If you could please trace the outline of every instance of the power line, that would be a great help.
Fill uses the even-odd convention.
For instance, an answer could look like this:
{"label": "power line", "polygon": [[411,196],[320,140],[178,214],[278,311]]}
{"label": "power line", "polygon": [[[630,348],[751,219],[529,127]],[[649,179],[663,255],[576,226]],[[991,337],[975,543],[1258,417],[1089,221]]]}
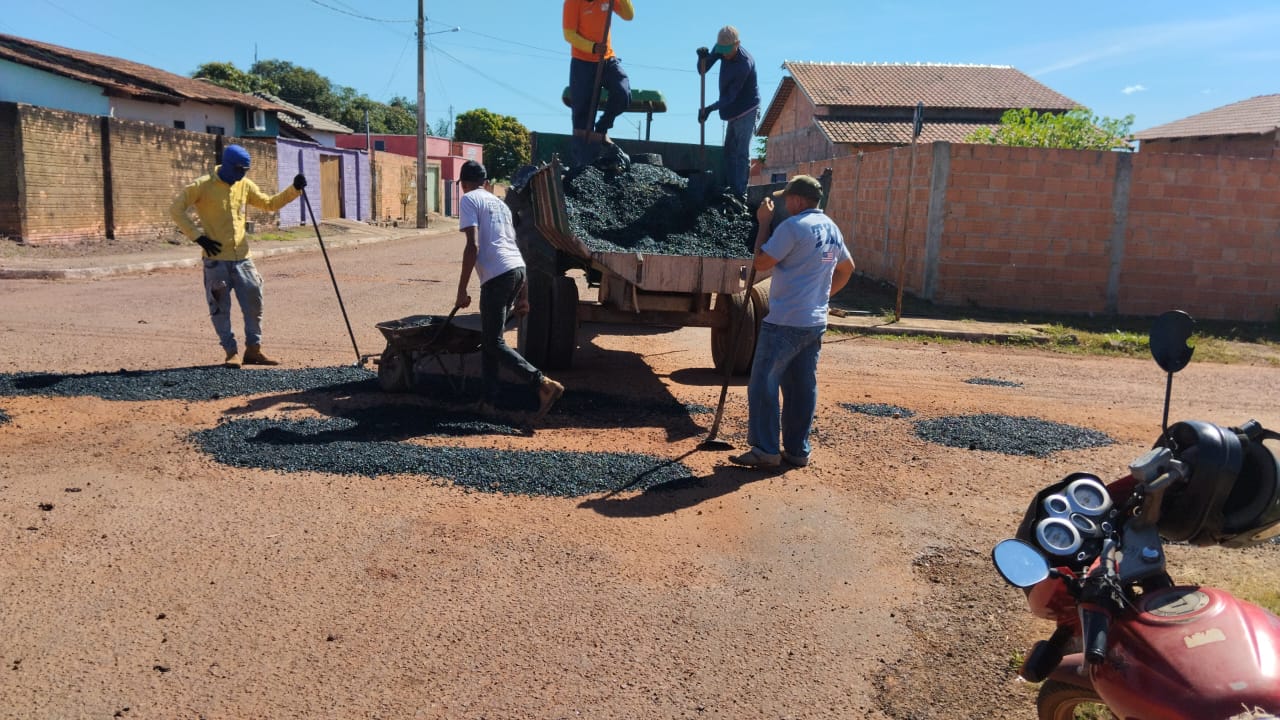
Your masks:
{"label": "power line", "polygon": [[309,0],[314,4],[342,14],[373,22],[384,23],[414,23],[417,21],[410,19],[391,19],[375,18],[328,4],[319,0]]}
{"label": "power line", "polygon": [[[514,45],[531,49],[557,57],[561,57],[565,52],[561,49],[553,50],[545,47],[533,45],[472,30],[466,29],[462,31],[502,43],[507,46]],[[696,74],[696,69],[667,67],[628,62],[626,67],[633,67],[664,71]]]}
{"label": "power line", "polygon": [[555,107],[549,104],[543,99],[524,92],[482,72],[477,69],[446,52],[437,48],[437,52],[458,65],[509,91],[541,106],[553,111]]}

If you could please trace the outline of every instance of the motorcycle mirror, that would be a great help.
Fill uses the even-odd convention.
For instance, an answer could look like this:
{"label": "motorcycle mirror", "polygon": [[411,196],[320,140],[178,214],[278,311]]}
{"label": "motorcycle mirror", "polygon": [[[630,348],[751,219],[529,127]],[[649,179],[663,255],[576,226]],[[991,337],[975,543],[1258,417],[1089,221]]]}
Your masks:
{"label": "motorcycle mirror", "polygon": [[1186,344],[1191,335],[1194,321],[1190,315],[1183,311],[1175,310],[1163,313],[1153,323],[1149,339],[1150,350],[1158,365],[1168,373],[1176,373],[1185,367],[1191,359],[1194,349]]}
{"label": "motorcycle mirror", "polygon": [[1015,587],[1026,588],[1033,586],[1049,577],[1050,569],[1048,562],[1038,550],[1026,542],[1016,539],[1007,539],[994,546],[992,553],[993,561],[998,571],[1007,582]]}

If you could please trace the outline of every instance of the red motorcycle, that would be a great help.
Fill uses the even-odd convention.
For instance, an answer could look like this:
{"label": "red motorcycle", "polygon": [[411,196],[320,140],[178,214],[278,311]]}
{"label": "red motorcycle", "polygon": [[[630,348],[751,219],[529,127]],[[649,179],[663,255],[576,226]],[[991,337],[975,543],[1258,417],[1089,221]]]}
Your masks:
{"label": "red motorcycle", "polygon": [[1280,538],[1280,471],[1275,453],[1265,444],[1280,437],[1253,420],[1231,429],[1196,420],[1167,425],[1172,376],[1189,362],[1192,318],[1179,310],[1162,315],[1153,326],[1150,341],[1153,357],[1168,374],[1162,432],[1153,449],[1130,464],[1129,475],[1106,485],[1096,476],[1077,472],[1040,491],[1028,508],[1015,538],[998,543],[992,555],[1003,579],[1024,590],[1034,615],[1058,622],[1057,630],[1030,650],[1019,673],[1026,681],[1043,682],[1036,702],[1040,720],[1072,720],[1079,708],[1105,706],[1114,717],[1129,720],[1225,720],[1231,717],[1273,717],[1280,714],[1280,617],[1219,589],[1175,584],[1165,568],[1164,541],[1240,548]]}

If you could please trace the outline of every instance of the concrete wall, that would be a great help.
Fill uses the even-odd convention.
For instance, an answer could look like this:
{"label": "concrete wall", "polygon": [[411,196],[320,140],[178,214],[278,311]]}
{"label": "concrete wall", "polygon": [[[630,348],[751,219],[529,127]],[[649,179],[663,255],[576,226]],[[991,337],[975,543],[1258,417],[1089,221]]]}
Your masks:
{"label": "concrete wall", "polygon": [[[372,219],[369,157],[364,151],[338,149],[299,141],[280,139],[276,141],[278,170],[274,183],[282,188],[292,183],[294,176],[300,172],[308,178],[308,198],[317,219],[331,215],[342,217],[349,220],[367,221]],[[342,163],[340,196],[344,207],[337,213],[327,213],[320,187],[320,156],[339,156]],[[300,197],[280,210],[281,223],[286,225],[309,224],[310,218],[305,215],[304,201]]]}
{"label": "concrete wall", "polygon": [[833,190],[827,210],[840,226],[861,272],[896,284],[901,264],[904,290],[942,305],[1075,313],[1095,313],[1145,316],[1180,307],[1198,317],[1247,321],[1274,321],[1280,311],[1280,161],[1213,156],[1116,153],[936,143],[917,147],[914,165],[908,147],[805,164],[799,171],[818,175],[825,166],[833,169]]}
{"label": "concrete wall", "polygon": [[237,109],[230,107],[191,102],[186,102],[179,106],[170,105],[127,98],[111,98],[111,112],[117,119],[142,121],[170,128],[175,128],[175,121],[184,122],[184,130],[201,133],[205,133],[208,126],[224,127],[225,135],[234,136],[237,132]]}

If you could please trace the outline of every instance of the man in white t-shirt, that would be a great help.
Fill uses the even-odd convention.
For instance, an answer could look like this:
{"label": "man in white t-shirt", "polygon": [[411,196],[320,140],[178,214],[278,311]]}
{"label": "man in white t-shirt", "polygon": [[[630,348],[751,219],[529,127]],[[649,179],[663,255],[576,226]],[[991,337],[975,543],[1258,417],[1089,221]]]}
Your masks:
{"label": "man in white t-shirt", "polygon": [[793,466],[808,465],[811,447],[808,439],[817,400],[817,368],[830,297],[845,286],[856,268],[837,225],[818,208],[822,197],[821,183],[809,175],[798,175],[777,193],[789,216],[769,235],[774,209],[773,198],[766,197],[756,213],[759,224],[754,265],[758,272],[773,269],[769,311],[760,326],[748,387],[748,452],[730,458],[732,463],[751,467],[776,468],[784,461]]}
{"label": "man in white t-shirt", "polygon": [[488,415],[493,413],[499,391],[498,376],[499,365],[505,366],[521,380],[532,386],[538,397],[539,407],[533,421],[540,420],[565,390],[561,384],[547,377],[506,343],[503,337],[509,312],[522,315],[529,311],[525,264],[517,244],[510,211],[502,201],[483,187],[488,174],[482,164],[469,160],[462,166],[459,179],[464,194],[459,205],[459,227],[467,238],[456,302],[458,308],[468,308],[472,301],[466,290],[474,268],[481,282],[480,307],[482,330],[482,363],[483,397],[480,410]]}

